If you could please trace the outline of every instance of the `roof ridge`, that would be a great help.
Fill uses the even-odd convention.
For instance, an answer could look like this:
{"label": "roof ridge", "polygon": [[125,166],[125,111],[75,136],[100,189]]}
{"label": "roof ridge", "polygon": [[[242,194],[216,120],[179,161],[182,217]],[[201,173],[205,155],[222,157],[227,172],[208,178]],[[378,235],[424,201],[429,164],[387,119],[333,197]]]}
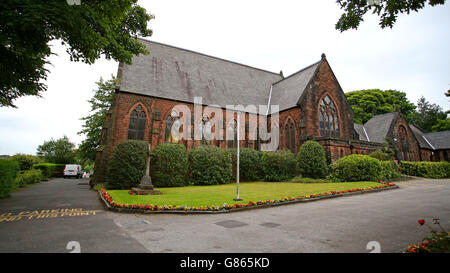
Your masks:
{"label": "roof ridge", "polygon": [[399,112],[388,112],[390,113],[386,113],[373,116],[372,117],[371,119],[377,117],[379,117],[389,115],[393,115]]}
{"label": "roof ridge", "polygon": [[447,131],[433,132],[427,133],[423,133],[423,135],[439,134],[446,133],[450,133],[450,130],[445,130]]}
{"label": "roof ridge", "polygon": [[281,77],[279,73],[274,72],[263,69],[248,65],[229,60],[228,60],[218,57],[206,54],[196,51],[183,48],[171,45],[149,40],[139,37],[136,38],[146,42],[153,43],[173,48],[180,50],[186,51],[187,52],[196,54],[215,59],[219,60],[238,65],[257,70],[272,74],[277,75]]}
{"label": "roof ridge", "polygon": [[323,61],[321,60],[319,61],[314,63],[306,67],[305,67],[298,71],[292,74],[287,77],[283,78],[278,81],[275,82],[271,85],[275,85],[287,79],[292,77],[293,76],[298,74],[314,66],[315,65],[316,65]]}

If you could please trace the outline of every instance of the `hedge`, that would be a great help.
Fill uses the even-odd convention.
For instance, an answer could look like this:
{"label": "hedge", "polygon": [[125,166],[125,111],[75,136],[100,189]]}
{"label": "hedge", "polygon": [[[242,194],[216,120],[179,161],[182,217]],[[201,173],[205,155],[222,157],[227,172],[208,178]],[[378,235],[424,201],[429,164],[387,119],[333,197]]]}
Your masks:
{"label": "hedge", "polygon": [[417,162],[401,161],[399,165],[399,169],[401,173],[406,175],[423,177],[428,178],[450,178],[450,162],[427,162],[423,161],[421,162]]}
{"label": "hedge", "polygon": [[42,163],[41,163],[33,165],[33,169],[36,169],[41,171],[42,175],[42,180],[47,180],[52,177],[57,176],[64,170],[65,164]]}
{"label": "hedge", "polygon": [[331,169],[331,176],[333,180],[353,182],[354,181],[376,181],[383,178],[383,170],[382,163],[377,159],[371,157],[367,155],[353,154],[354,155],[349,155],[342,158],[333,163]]}
{"label": "hedge", "polygon": [[230,183],[232,178],[232,160],[231,151],[222,149],[215,146],[199,146],[190,150],[188,157],[189,167],[189,182],[193,185],[213,185]]}
{"label": "hedge", "polygon": [[14,187],[14,180],[19,170],[19,164],[17,161],[8,159],[0,159],[0,198],[4,198],[9,196],[10,193]]}
{"label": "hedge", "polygon": [[373,152],[368,155],[370,156],[377,159],[381,161],[389,161],[393,159],[393,157],[392,155],[387,153],[380,150],[377,150]]}
{"label": "hedge", "polygon": [[25,186],[36,183],[40,182],[42,178],[42,174],[41,170],[35,169],[31,169],[33,170],[28,170],[21,173],[16,177],[14,183],[17,188],[25,187]]}
{"label": "hedge", "polygon": [[111,189],[129,189],[138,186],[142,178],[145,174],[146,166],[146,161],[148,153],[148,142],[133,140],[126,140],[119,143],[113,152],[110,159],[107,174],[107,186]]}
{"label": "hedge", "polygon": [[34,164],[37,164],[42,161],[36,156],[24,154],[17,154],[13,156],[10,158],[18,162],[19,164],[20,171],[31,170]]}
{"label": "hedge", "polygon": [[401,176],[399,172],[398,173],[398,168],[397,164],[393,161],[380,161],[381,163],[382,169],[382,173],[380,179],[384,181],[388,181],[399,177]]}
{"label": "hedge", "polygon": [[152,149],[151,154],[151,171],[152,183],[157,187],[167,187],[184,186],[187,184],[188,156],[185,146],[181,144],[161,144]]}
{"label": "hedge", "polygon": [[325,151],[321,145],[317,142],[313,141],[306,141],[301,147],[299,152],[297,156],[298,167],[298,171],[303,177],[316,178],[325,178],[328,172],[328,167],[326,155]]}
{"label": "hedge", "polygon": [[263,174],[263,180],[270,182],[275,182],[287,180],[293,178],[297,173],[297,162],[294,154],[290,151],[286,150],[271,152],[273,151],[266,151],[262,153],[261,162]]}
{"label": "hedge", "polygon": [[[261,164],[261,160],[262,152],[249,148],[241,148],[240,151],[240,181],[260,181],[263,177],[263,173]],[[236,176],[237,164],[237,152],[236,148],[231,150],[232,155],[233,173],[233,178],[237,177]]]}

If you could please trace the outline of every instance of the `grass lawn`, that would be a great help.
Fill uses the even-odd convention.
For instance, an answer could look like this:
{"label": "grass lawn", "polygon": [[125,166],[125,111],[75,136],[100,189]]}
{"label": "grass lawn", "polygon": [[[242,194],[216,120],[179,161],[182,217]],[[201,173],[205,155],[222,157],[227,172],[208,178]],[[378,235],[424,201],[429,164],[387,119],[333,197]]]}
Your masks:
{"label": "grass lawn", "polygon": [[236,197],[236,183],[231,184],[208,186],[195,186],[164,188],[158,188],[164,195],[130,195],[127,190],[107,190],[108,193],[116,203],[126,204],[147,205],[154,205],[161,206],[165,205],[190,206],[188,207],[199,206],[216,205],[220,206],[224,204],[248,203],[250,201],[268,200],[279,199],[285,197],[295,197],[305,195],[317,194],[332,191],[338,191],[379,186],[380,184],[376,182],[354,182],[332,183],[300,183],[278,182],[240,182],[240,197],[244,201],[237,202],[232,199]]}

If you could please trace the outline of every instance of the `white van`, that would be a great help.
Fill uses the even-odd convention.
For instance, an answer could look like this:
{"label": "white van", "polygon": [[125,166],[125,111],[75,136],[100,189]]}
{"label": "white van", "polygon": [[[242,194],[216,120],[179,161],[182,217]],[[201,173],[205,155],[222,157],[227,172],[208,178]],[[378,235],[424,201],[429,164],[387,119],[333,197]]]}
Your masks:
{"label": "white van", "polygon": [[81,165],[75,165],[67,164],[69,165],[65,165],[64,171],[64,175],[63,173],[64,178],[70,177],[81,178],[82,174],[81,169]]}

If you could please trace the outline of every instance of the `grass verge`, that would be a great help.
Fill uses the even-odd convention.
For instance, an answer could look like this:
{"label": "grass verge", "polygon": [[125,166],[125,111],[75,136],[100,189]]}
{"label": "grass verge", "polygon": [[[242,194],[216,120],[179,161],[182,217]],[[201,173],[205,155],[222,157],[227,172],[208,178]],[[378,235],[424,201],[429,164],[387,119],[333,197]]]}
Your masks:
{"label": "grass verge", "polygon": [[305,195],[318,194],[331,191],[340,191],[358,188],[365,188],[379,186],[380,184],[376,182],[355,182],[325,183],[300,183],[278,182],[244,182],[240,184],[240,198],[244,200],[239,202],[233,200],[236,196],[236,184],[231,184],[208,186],[194,186],[166,188],[158,188],[164,195],[130,195],[127,190],[107,190],[108,193],[116,203],[127,204],[164,206],[165,205],[187,206],[191,207],[196,206],[208,206],[213,205],[220,206],[224,204],[244,204],[250,201],[271,200],[287,197],[295,197]]}

